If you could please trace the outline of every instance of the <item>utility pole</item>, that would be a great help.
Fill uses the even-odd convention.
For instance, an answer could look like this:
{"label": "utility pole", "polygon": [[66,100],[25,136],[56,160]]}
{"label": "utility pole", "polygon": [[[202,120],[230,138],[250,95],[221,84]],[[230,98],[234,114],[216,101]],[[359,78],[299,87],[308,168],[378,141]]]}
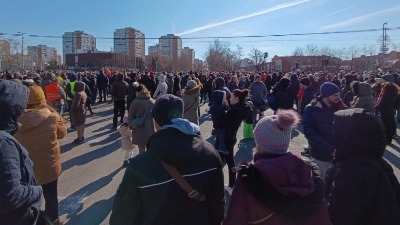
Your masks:
{"label": "utility pole", "polygon": [[388,61],[387,56],[388,47],[387,47],[389,40],[389,38],[386,31],[387,31],[386,25],[388,24],[387,22],[383,24],[382,32],[381,43],[381,50],[380,48],[381,56],[381,66],[382,68],[386,68],[388,65],[387,66]]}
{"label": "utility pole", "polygon": [[21,47],[22,46],[21,50],[22,66],[22,70],[24,70],[24,34],[27,34],[23,32],[16,32],[21,35],[21,40],[22,38],[21,45],[22,43]]}

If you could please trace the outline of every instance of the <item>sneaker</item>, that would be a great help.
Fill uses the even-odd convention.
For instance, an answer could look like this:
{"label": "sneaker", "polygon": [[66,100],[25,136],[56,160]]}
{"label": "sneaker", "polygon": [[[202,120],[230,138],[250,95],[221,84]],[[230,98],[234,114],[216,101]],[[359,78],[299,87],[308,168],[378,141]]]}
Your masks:
{"label": "sneaker", "polygon": [[78,138],[74,140],[73,143],[76,144],[81,144],[85,142],[85,138],[80,139]]}
{"label": "sneaker", "polygon": [[96,114],[95,112],[91,114],[92,117],[96,115],[97,113]]}

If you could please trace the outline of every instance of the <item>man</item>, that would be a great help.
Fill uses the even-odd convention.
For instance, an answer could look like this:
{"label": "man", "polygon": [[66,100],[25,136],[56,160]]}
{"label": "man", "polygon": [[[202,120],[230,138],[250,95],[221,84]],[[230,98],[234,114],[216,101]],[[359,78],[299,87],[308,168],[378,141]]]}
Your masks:
{"label": "man", "polygon": [[128,83],[124,81],[124,76],[122,73],[118,73],[116,76],[115,80],[112,85],[111,90],[111,95],[114,102],[114,108],[113,113],[114,111],[113,120],[113,128],[117,128],[118,118],[119,115],[120,117],[120,121],[122,124],[125,111],[125,98],[127,94],[128,84]]}
{"label": "man", "polygon": [[257,114],[259,115],[259,119],[260,119],[264,116],[263,112],[265,111],[266,107],[266,103],[267,93],[268,95],[267,89],[265,85],[261,80],[261,76],[257,74],[254,79],[254,81],[250,86],[250,92],[252,101],[254,106],[253,113],[252,117],[254,126],[257,122]]}
{"label": "man", "polygon": [[17,131],[18,127],[17,119],[22,113],[26,105],[28,97],[28,88],[13,81],[0,80],[0,106],[1,110],[0,117],[0,224],[15,225],[35,225],[38,218],[41,202],[42,188],[37,185],[33,170],[33,164],[28,155],[27,151],[12,135]]}
{"label": "man", "polygon": [[[118,189],[110,219],[110,225],[137,224],[155,225],[162,224],[187,225],[219,225],[223,219],[224,207],[224,189],[222,167],[221,161],[216,150],[200,136],[200,127],[183,119],[183,100],[173,95],[167,94],[158,98],[153,108],[152,113],[157,131],[149,140],[146,152],[132,159],[127,168],[123,179]],[[200,193],[206,196],[206,201],[202,202],[190,197],[164,168],[161,162],[174,166],[189,184]]]}
{"label": "man", "polygon": [[109,81],[109,79],[104,73],[102,69],[99,74],[97,76],[97,86],[99,95],[99,99],[98,103],[106,102],[107,92]]}
{"label": "man", "polygon": [[69,82],[66,86],[66,91],[65,89],[66,95],[66,99],[69,115],[71,123],[71,127],[67,129],[69,130],[67,131],[75,131],[75,127],[73,123],[72,125],[71,115],[70,108],[71,110],[72,102],[75,92],[75,84],[77,80],[77,76],[76,75],[72,73],[68,73],[67,75]]}
{"label": "man", "polygon": [[307,138],[310,148],[301,154],[306,155],[311,154],[311,157],[314,158],[319,167],[320,167],[321,173],[324,176],[327,169],[328,169],[333,158],[333,153],[334,149],[333,144],[333,114],[337,111],[345,108],[345,107],[340,98],[340,88],[336,85],[330,82],[326,82],[321,85],[320,91],[321,93],[318,98],[312,100],[310,104],[305,107],[304,111],[302,123],[305,136]]}

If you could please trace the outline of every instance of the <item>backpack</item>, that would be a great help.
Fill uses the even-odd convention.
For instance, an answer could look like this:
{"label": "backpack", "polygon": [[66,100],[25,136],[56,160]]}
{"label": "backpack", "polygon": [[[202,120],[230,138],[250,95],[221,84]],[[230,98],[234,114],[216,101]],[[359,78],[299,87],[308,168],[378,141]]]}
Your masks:
{"label": "backpack", "polygon": [[274,93],[270,93],[272,94],[268,94],[267,99],[268,104],[271,109],[275,111],[276,109],[277,111],[277,102],[276,97]]}

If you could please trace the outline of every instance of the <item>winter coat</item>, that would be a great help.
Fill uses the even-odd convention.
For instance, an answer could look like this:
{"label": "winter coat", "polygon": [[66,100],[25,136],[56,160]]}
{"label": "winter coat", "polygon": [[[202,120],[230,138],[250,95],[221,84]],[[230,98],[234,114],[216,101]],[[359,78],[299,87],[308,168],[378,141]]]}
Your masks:
{"label": "winter coat", "polygon": [[254,105],[259,105],[265,102],[267,97],[267,89],[264,83],[260,82],[253,82],[250,86],[251,99],[252,99]]}
{"label": "winter coat", "polygon": [[166,80],[167,86],[167,92],[168,94],[172,94],[173,92],[174,85],[174,81],[172,77],[168,76],[167,76]]}
{"label": "winter coat", "polygon": [[325,196],[328,203],[328,208],[331,220],[333,225],[374,225],[379,224],[392,225],[399,224],[400,218],[400,185],[394,174],[391,166],[382,158],[386,147],[386,143],[385,130],[382,123],[378,117],[371,114],[362,109],[351,109],[334,113],[335,127],[335,131],[341,131],[334,134],[334,146],[336,151],[332,167],[327,171],[326,178],[326,192]]}
{"label": "winter coat", "polygon": [[378,98],[376,107],[375,108],[380,114],[393,115],[393,117],[396,113],[395,105],[396,99],[395,97],[387,95],[382,95],[382,96]]}
{"label": "winter coat", "polygon": [[122,148],[122,150],[133,150],[134,148],[133,144],[132,143],[132,133],[131,128],[130,130],[128,126],[124,126],[120,125],[117,129],[121,136]]}
{"label": "winter coat", "polygon": [[199,125],[198,111],[200,91],[202,87],[201,85],[197,85],[193,88],[188,90],[183,91],[182,99],[184,103],[184,110],[183,119],[187,119],[191,122],[196,124]]}
{"label": "winter coat", "polygon": [[111,95],[114,101],[117,100],[125,100],[125,98],[127,94],[128,85],[127,82],[123,81],[123,76],[122,74],[118,74],[115,81],[113,83],[111,89]]}
{"label": "winter coat", "polygon": [[236,89],[240,89],[240,88],[236,82],[229,81],[227,84],[227,87],[231,92]]}
{"label": "winter coat", "polygon": [[[122,181],[118,189],[115,199],[110,219],[110,225],[134,224],[139,225],[143,224],[150,225],[168,224],[181,225],[220,225],[223,218],[224,208],[224,188],[222,168],[222,164],[217,152],[211,144],[207,142],[198,134],[187,134],[175,128],[168,128],[160,130],[152,136],[148,143],[146,152],[131,159]],[[195,189],[206,196],[206,202],[200,202],[189,198],[187,194],[174,180],[159,162],[159,159],[174,166]]]}
{"label": "winter coat", "polygon": [[356,93],[357,93],[353,100],[350,104],[351,108],[361,108],[365,109],[370,112],[375,112],[375,102],[374,98],[372,94],[372,89],[370,85],[366,83],[359,83],[358,86]]}
{"label": "winter coat", "polygon": [[99,90],[107,89],[108,88],[109,78],[102,72],[101,71],[99,75],[97,75],[97,86]]}
{"label": "winter coat", "polygon": [[292,100],[288,90],[286,90],[278,83],[276,87],[273,90],[273,92],[276,98],[276,101],[277,109],[292,109],[293,107],[293,98]]}
{"label": "winter coat", "polygon": [[85,90],[85,84],[82,82],[76,82],[75,85],[75,94],[72,103],[70,111],[71,119],[71,124],[75,126],[79,126],[85,124],[86,116],[86,106],[87,96],[84,90]]}
{"label": "winter coat", "polygon": [[33,167],[38,184],[42,185],[47,184],[55,180],[60,176],[61,172],[60,146],[58,140],[64,138],[67,133],[66,127],[62,118],[58,113],[52,112],[47,108],[35,109],[28,109],[19,117],[18,122],[22,125],[14,136],[22,145],[27,147],[30,157],[34,163],[34,167]]}
{"label": "winter coat", "polygon": [[246,103],[236,103],[238,104],[231,105],[227,112],[226,116],[223,118],[223,122],[225,129],[225,143],[236,143],[236,138],[238,130],[242,122],[246,119],[248,114],[251,110],[250,106],[245,104]]}
{"label": "winter coat", "polygon": [[173,85],[174,83],[173,88],[173,94],[178,93],[176,92],[180,92],[181,88],[180,83],[180,78],[179,76],[175,76],[173,82],[174,80]]}
{"label": "winter coat", "polygon": [[168,86],[166,82],[165,81],[166,77],[163,75],[159,75],[158,77],[158,81],[159,81],[156,89],[154,93],[153,98],[156,99],[161,96],[165,94],[167,94]]}
{"label": "winter coat", "polygon": [[313,99],[314,99],[315,95],[314,89],[310,86],[309,86],[305,88],[304,91],[303,95],[301,99],[299,99],[300,105],[300,111],[299,111],[302,116],[304,111],[304,110],[307,105],[310,104]]}
{"label": "winter coat", "polygon": [[[151,115],[151,111],[154,105],[154,100],[147,96],[142,93],[137,92],[135,100],[132,101],[129,111],[128,116],[128,123],[132,130],[132,143],[139,146],[145,146],[147,143],[151,135],[153,135],[155,131],[153,121],[153,119]],[[132,119],[142,117],[145,116],[144,126],[135,129],[132,125]]]}
{"label": "winter coat", "polygon": [[342,104],[336,105],[329,107],[323,102],[322,98],[318,98],[312,100],[310,104],[306,106],[303,113],[302,124],[304,132],[305,137],[306,137],[311,148],[310,149],[312,157],[322,161],[330,162],[332,160],[334,148],[333,147],[333,114],[340,109],[344,109],[344,105],[343,107]]}
{"label": "winter coat", "polygon": [[13,81],[3,80],[0,79],[0,106],[1,110],[0,117],[0,205],[0,224],[14,225],[29,224],[35,224],[38,217],[39,211],[41,204],[42,188],[37,185],[33,170],[33,164],[29,156],[27,151],[12,135],[18,128],[17,120],[23,111],[26,105],[28,97],[28,87]]}
{"label": "winter coat", "polygon": [[223,104],[223,102],[225,99],[225,92],[220,90],[216,90],[212,92],[212,97],[214,100],[211,106],[210,107],[210,111],[211,117],[213,124],[213,128],[218,129],[223,129],[225,125],[223,121],[225,121],[223,119],[227,112],[228,107]]}
{"label": "winter coat", "polygon": [[254,158],[254,165],[250,166],[248,174],[244,176],[239,175],[234,187],[227,215],[222,225],[239,225],[250,224],[268,217],[264,222],[256,223],[262,225],[264,224],[279,225],[283,224],[288,225],[311,225],[330,225],[329,217],[323,197],[323,182],[321,178],[317,167],[302,160],[301,158],[290,153],[283,155],[268,155],[257,153]]}

